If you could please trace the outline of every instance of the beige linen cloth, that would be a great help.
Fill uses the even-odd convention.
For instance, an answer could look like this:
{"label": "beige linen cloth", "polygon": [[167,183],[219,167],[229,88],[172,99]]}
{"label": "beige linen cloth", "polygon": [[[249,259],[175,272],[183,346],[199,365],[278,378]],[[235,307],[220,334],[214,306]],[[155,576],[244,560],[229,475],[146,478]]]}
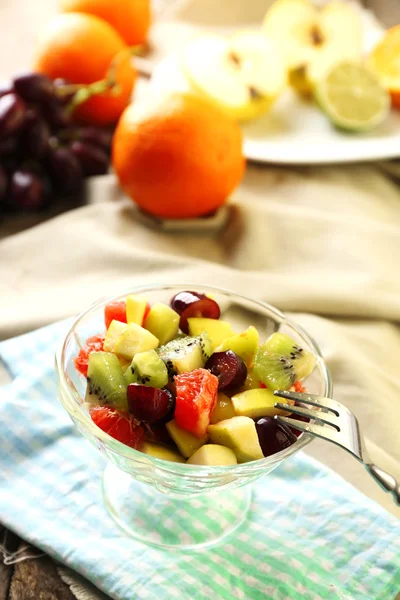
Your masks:
{"label": "beige linen cloth", "polygon": [[[336,398],[355,412],[360,421],[374,460],[400,479],[400,452],[399,435],[400,413],[400,286],[399,275],[400,253],[400,189],[371,166],[289,169],[249,166],[244,181],[231,200],[230,218],[224,230],[215,234],[160,233],[141,224],[131,201],[120,197],[113,176],[94,180],[88,190],[97,203],[70,212],[24,232],[5,238],[0,244],[0,335],[5,338],[77,313],[99,297],[153,282],[181,282],[183,286],[195,287],[196,283],[215,284],[271,303],[288,312],[318,341],[332,373]],[[307,451],[332,468],[395,514],[400,515],[390,498],[375,485],[357,462],[344,452],[319,440],[312,443]],[[115,201],[97,202],[103,198]]]}

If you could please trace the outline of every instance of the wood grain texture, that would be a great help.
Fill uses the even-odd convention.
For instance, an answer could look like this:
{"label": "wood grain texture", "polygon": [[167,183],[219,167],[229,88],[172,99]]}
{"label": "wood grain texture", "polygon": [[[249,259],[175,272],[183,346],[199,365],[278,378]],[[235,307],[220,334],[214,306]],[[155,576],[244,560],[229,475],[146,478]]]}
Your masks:
{"label": "wood grain texture", "polygon": [[[0,556],[0,600],[8,600],[9,596],[9,590],[11,583],[12,576],[14,569],[13,565],[4,565],[1,555]],[[11,551],[15,551],[19,546],[20,542],[19,538],[10,532],[7,532],[7,549]],[[3,541],[5,532],[5,528],[0,524],[0,541]]]}
{"label": "wood grain texture", "polygon": [[[69,588],[60,578],[57,572],[54,562],[48,556],[44,556],[39,558],[31,559],[18,563],[14,567],[9,593],[8,600],[76,600]],[[33,552],[36,549],[32,548]]]}
{"label": "wood grain texture", "polygon": [[[11,565],[5,565],[0,557],[0,600],[77,600],[67,585],[62,581],[57,572],[55,564],[49,557],[44,556],[27,560]],[[6,548],[11,552],[18,550],[23,543],[17,536],[9,531],[7,531],[7,535]],[[5,528],[0,525],[0,540],[3,540]],[[30,546],[28,549],[33,554],[37,554],[38,550]]]}
{"label": "wood grain texture", "polygon": [[8,594],[10,586],[13,569],[13,567],[4,565],[0,559],[0,600],[8,600]]}

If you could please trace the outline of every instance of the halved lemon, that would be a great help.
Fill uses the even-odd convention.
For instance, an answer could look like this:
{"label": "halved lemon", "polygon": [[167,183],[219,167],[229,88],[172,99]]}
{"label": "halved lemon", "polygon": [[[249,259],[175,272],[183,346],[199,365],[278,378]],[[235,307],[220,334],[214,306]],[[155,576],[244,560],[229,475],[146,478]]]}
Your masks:
{"label": "halved lemon", "polygon": [[319,81],[315,89],[315,96],[319,105],[335,126],[345,130],[359,132],[371,130],[384,121],[390,111],[390,99],[389,95],[374,73],[361,63],[343,62],[334,67],[328,74]]}

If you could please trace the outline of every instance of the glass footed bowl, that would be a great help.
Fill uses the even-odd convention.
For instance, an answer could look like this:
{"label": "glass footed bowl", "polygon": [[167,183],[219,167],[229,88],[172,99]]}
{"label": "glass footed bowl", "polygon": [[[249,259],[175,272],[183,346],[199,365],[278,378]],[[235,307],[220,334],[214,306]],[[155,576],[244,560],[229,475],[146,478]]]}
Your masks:
{"label": "glass footed bowl", "polygon": [[[103,495],[105,504],[112,517],[127,533],[145,543],[157,546],[176,548],[193,548],[217,543],[242,523],[250,506],[252,482],[266,475],[310,442],[312,437],[303,433],[295,443],[285,450],[263,459],[233,466],[203,466],[169,462],[146,455],[119,442],[98,428],[92,421],[84,403],[86,381],[75,369],[73,360],[88,337],[104,331],[104,308],[111,298],[99,301],[77,317],[56,355],[56,364],[61,402],[78,429],[107,459],[103,480]],[[276,331],[286,333],[317,356],[316,368],[306,381],[308,392],[331,397],[332,389],[330,376],[318,347],[305,331],[272,306],[222,289],[194,284],[175,284],[135,288],[113,300],[124,299],[128,293],[142,295],[152,304],[159,302],[167,303],[179,291],[190,289],[212,295],[221,308],[221,318],[230,322],[237,333],[253,324],[258,330],[262,341]]]}

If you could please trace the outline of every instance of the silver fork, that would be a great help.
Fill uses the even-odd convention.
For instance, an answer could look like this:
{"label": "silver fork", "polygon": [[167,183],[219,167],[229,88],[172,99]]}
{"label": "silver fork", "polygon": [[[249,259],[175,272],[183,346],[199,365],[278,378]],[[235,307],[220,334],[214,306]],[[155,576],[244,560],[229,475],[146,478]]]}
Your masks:
{"label": "silver fork", "polygon": [[307,417],[316,422],[308,423],[290,417],[276,416],[276,419],[299,430],[328,441],[332,442],[350,453],[362,463],[373,478],[384,490],[391,493],[396,503],[400,506],[400,485],[393,476],[371,462],[360,429],[357,419],[347,407],[332,399],[310,394],[279,390],[274,392],[276,396],[314,407],[310,409],[302,406],[295,406],[279,402],[275,403],[275,407],[297,415]]}

